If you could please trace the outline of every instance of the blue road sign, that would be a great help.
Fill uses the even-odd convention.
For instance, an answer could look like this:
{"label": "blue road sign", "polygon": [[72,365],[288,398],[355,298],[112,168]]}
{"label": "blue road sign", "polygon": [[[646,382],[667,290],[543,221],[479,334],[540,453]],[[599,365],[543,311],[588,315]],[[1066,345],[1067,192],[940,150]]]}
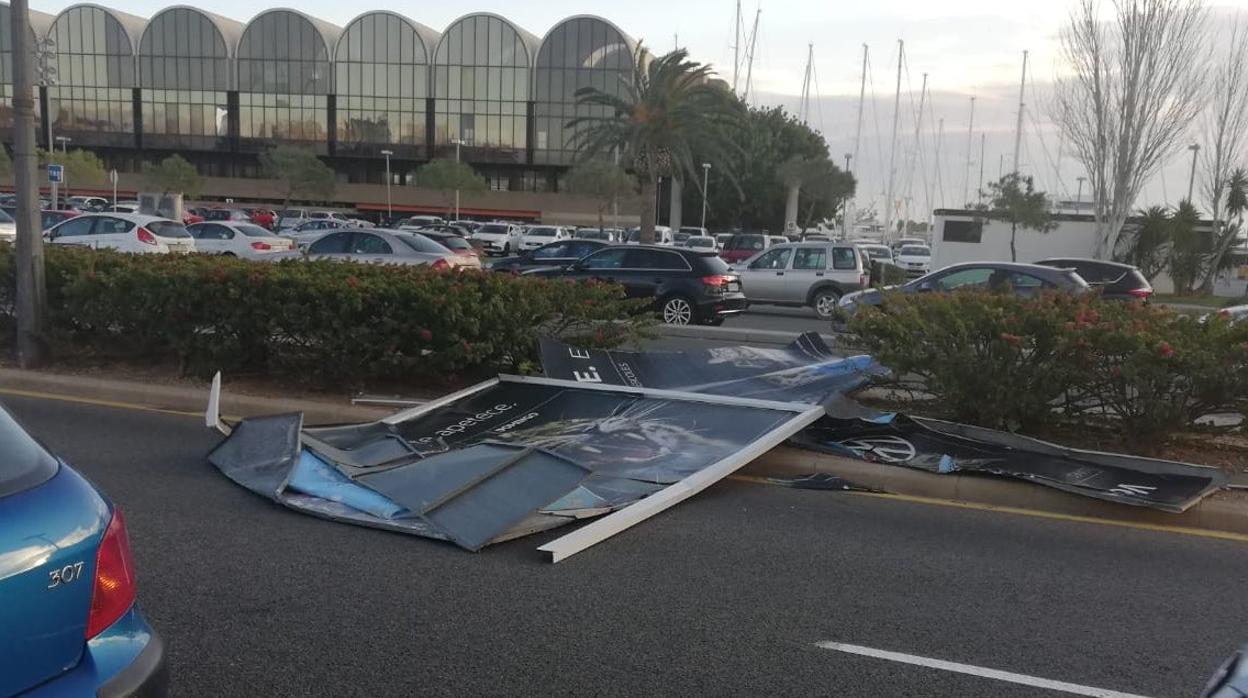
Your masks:
{"label": "blue road sign", "polygon": [[47,169],[48,171],[48,182],[58,184],[63,182],[64,178],[64,166],[57,164],[50,164]]}

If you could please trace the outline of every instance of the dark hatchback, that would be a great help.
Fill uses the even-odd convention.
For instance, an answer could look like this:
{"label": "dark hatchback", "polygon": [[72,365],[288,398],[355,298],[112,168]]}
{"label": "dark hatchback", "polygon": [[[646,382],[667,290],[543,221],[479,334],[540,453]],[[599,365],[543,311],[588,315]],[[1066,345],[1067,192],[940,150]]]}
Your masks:
{"label": "dark hatchback", "polygon": [[1148,280],[1137,267],[1127,264],[1101,260],[1074,258],[1056,258],[1035,262],[1039,265],[1064,269],[1073,269],[1095,290],[1099,289],[1103,298],[1114,300],[1147,302],[1154,294],[1154,290]]}
{"label": "dark hatchback", "polygon": [[731,273],[727,264],[712,252],[686,248],[628,245],[607,247],[565,267],[537,269],[529,273],[575,279],[594,279],[622,284],[628,298],[650,298],[665,323],[676,325],[702,324],[707,325],[721,325],[728,316],[744,312],[748,306],[739,278]]}
{"label": "dark hatchback", "polygon": [[554,242],[518,255],[498,260],[491,265],[490,270],[517,273],[534,269],[554,267],[565,267],[589,255],[610,245],[604,241],[585,239],[568,239]]}

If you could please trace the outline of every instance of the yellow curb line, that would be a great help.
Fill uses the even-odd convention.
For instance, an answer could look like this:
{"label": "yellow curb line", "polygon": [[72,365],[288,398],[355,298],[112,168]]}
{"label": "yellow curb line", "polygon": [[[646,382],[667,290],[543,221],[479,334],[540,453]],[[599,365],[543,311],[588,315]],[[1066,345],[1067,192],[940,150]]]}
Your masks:
{"label": "yellow curb line", "polygon": [[[846,491],[845,494],[889,500],[1025,516],[1055,520],[1111,526],[1240,542],[1248,542],[1248,534],[1139,522],[1135,522],[1012,507],[908,495]],[[755,476],[733,475],[730,479],[758,484],[780,486],[768,478]]]}
{"label": "yellow curb line", "polygon": [[193,412],[151,407],[139,404],[56,394],[16,389],[0,388],[0,395],[52,400],[97,406],[181,416],[201,418],[205,415],[201,412]]}

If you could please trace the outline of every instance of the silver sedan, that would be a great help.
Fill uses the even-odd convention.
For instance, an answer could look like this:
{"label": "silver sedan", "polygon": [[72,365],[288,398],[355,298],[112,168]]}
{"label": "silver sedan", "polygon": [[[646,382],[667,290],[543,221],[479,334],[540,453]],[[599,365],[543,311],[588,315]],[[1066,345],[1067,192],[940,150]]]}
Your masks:
{"label": "silver sedan", "polygon": [[312,260],[325,259],[380,264],[426,265],[436,269],[458,269],[462,267],[472,268],[471,264],[442,245],[420,234],[406,231],[385,229],[372,229],[368,230],[351,229],[328,232],[305,248],[307,257]]}

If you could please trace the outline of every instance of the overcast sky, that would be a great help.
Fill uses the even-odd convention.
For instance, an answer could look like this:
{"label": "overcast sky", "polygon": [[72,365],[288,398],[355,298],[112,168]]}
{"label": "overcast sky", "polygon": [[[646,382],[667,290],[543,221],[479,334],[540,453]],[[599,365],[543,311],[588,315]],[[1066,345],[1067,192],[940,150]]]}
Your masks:
{"label": "overcast sky", "polygon": [[[905,41],[906,55],[902,73],[902,111],[895,186],[898,200],[909,192],[916,219],[925,208],[962,204],[963,191],[975,192],[980,166],[980,134],[985,139],[984,179],[994,179],[1003,163],[1008,172],[1012,155],[1023,49],[1031,53],[1021,170],[1036,177],[1039,186],[1060,197],[1074,197],[1081,167],[1061,150],[1060,138],[1046,118],[1042,102],[1058,63],[1057,37],[1072,5],[1064,0],[871,0],[864,2],[833,2],[829,0],[745,0],[741,5],[747,35],[760,8],[750,101],[759,105],[784,105],[797,112],[809,44],[814,43],[815,86],[811,95],[810,124],[824,133],[837,160],[854,148],[863,43],[869,45],[870,67],[859,157],[853,168],[860,179],[859,203],[882,203],[887,185],[899,38]],[[731,83],[736,0],[472,0],[466,3],[418,3],[398,8],[378,2],[343,3],[330,0],[302,0],[299,9],[341,26],[364,9],[395,9],[439,31],[466,11],[495,11],[540,37],[559,19],[580,13],[604,16],[659,53],[678,44],[689,49],[694,59],[710,63]],[[1149,185],[1143,203],[1174,201],[1186,193],[1188,158],[1184,152],[1171,159],[1162,176]],[[268,5],[249,0],[202,0],[194,6],[245,22]],[[110,7],[147,17],[170,4],[159,0],[101,0]],[[915,150],[915,118],[923,74],[927,72],[932,93]],[[1222,17],[1248,10],[1248,0],[1222,0],[1215,9]],[[35,1],[33,9],[54,13],[73,3]],[[977,95],[975,134],[968,139],[969,98]],[[937,139],[939,120],[944,119],[944,139]]]}

